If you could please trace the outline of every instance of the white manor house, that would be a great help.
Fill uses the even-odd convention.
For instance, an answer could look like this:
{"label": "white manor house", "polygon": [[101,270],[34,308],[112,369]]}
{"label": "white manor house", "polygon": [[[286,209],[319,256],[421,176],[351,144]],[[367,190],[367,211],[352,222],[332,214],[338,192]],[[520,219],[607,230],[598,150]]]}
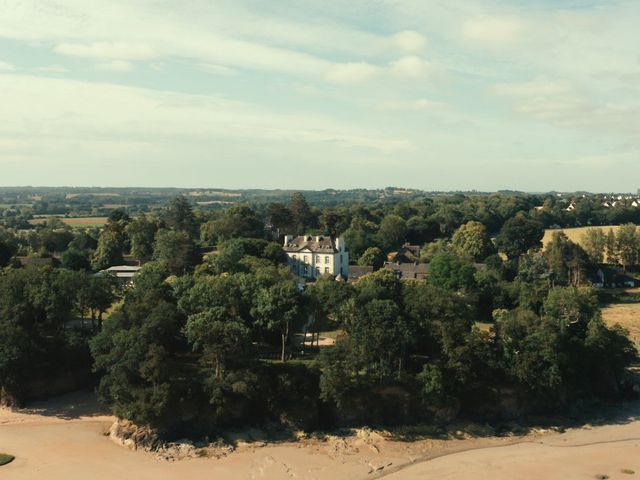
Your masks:
{"label": "white manor house", "polygon": [[309,279],[314,279],[326,274],[336,276],[340,275],[344,278],[348,278],[349,256],[342,238],[333,239],[327,236],[317,236],[305,235],[301,236],[285,235],[283,248],[288,258],[288,263],[294,274]]}

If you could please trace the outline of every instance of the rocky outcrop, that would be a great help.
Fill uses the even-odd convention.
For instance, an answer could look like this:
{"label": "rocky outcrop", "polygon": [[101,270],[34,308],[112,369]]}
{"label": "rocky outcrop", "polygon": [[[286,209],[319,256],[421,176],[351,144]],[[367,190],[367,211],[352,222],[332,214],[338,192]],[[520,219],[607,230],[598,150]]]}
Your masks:
{"label": "rocky outcrop", "polygon": [[224,451],[224,446],[220,446],[216,449],[214,446],[198,447],[191,441],[186,439],[169,442],[163,441],[156,430],[147,426],[140,426],[127,420],[120,419],[113,423],[110,428],[108,436],[111,440],[120,445],[135,451],[144,451],[152,454],[159,459],[169,461],[181,460],[203,456],[216,456],[217,450]]}

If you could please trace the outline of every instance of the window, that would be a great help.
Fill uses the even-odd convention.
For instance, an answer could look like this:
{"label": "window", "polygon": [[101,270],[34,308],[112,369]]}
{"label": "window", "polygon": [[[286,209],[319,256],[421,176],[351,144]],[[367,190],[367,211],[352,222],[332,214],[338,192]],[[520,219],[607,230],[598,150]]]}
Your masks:
{"label": "window", "polygon": [[304,262],[307,263],[308,263],[308,257],[306,254],[304,257]]}
{"label": "window", "polygon": [[297,258],[298,257],[294,254],[293,256],[292,254],[292,259],[295,261]]}
{"label": "window", "polygon": [[321,257],[322,256],[318,255],[316,257],[316,262],[319,263],[321,262]]}
{"label": "window", "polygon": [[308,266],[305,265],[304,268],[304,274],[308,274]]}
{"label": "window", "polygon": [[329,273],[329,267],[325,267],[325,273]]}
{"label": "window", "polygon": [[325,256],[325,264],[327,264],[331,261],[329,260],[330,258],[329,256]]}
{"label": "window", "polygon": [[321,274],[320,273],[320,267],[317,266],[315,270],[317,275]]}

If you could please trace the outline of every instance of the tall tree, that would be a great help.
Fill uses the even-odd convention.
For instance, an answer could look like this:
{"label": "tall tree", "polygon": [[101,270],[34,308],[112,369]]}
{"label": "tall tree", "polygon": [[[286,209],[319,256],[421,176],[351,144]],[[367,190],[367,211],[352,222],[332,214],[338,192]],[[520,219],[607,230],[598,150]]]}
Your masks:
{"label": "tall tree", "polygon": [[407,228],[405,220],[401,217],[397,215],[389,214],[383,218],[380,224],[378,232],[383,248],[388,250],[400,247],[406,238]]}
{"label": "tall tree", "polygon": [[316,223],[313,213],[304,195],[300,192],[295,192],[292,196],[289,208],[292,213],[294,226],[297,234],[304,234],[308,228],[314,228]]}
{"label": "tall tree", "polygon": [[604,262],[605,253],[607,241],[606,235],[602,228],[590,228],[585,231],[580,242],[588,255],[591,262],[595,264],[600,264]]}
{"label": "tall tree", "polygon": [[151,219],[143,213],[126,226],[126,232],[130,239],[131,245],[131,252],[134,257],[141,261],[147,261],[151,259],[153,255],[153,248],[156,234],[160,227],[159,223],[155,219]]}
{"label": "tall tree", "polygon": [[299,297],[300,295],[294,282],[285,280],[276,283],[268,287],[261,288],[256,295],[255,302],[254,312],[260,323],[269,330],[274,331],[279,333],[281,338],[281,361],[286,362],[286,346],[293,322],[298,318],[299,310]]}
{"label": "tall tree", "polygon": [[195,250],[193,242],[186,232],[162,229],[158,231],[155,240],[153,254],[153,259],[165,262],[171,272],[175,274],[184,274],[195,262]]}
{"label": "tall tree", "polygon": [[616,236],[612,228],[610,228],[607,234],[606,241],[606,259],[607,263],[612,264],[617,264],[619,261],[618,251],[617,247]]}
{"label": "tall tree", "polygon": [[221,307],[213,307],[201,313],[192,315],[188,317],[185,329],[188,341],[193,345],[193,349],[201,352],[203,361],[213,367],[215,379],[221,380],[228,362],[235,358],[241,357],[250,345],[250,331],[244,324],[241,318],[229,316],[225,308]]}
{"label": "tall tree", "polygon": [[183,232],[193,239],[197,231],[197,224],[191,204],[185,196],[179,195],[172,200],[164,214],[164,220],[168,227],[174,230]]}
{"label": "tall tree", "polygon": [[640,237],[634,224],[627,224],[619,226],[616,236],[616,247],[618,255],[618,259],[625,269],[629,267],[638,264],[638,257],[640,246]]}

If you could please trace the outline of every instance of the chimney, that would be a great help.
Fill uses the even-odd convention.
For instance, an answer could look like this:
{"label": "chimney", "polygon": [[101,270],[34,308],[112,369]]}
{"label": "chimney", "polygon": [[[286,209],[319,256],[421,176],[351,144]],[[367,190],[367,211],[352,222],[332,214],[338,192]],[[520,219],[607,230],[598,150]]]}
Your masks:
{"label": "chimney", "polygon": [[287,246],[293,239],[294,238],[293,235],[285,235],[284,238],[284,246]]}
{"label": "chimney", "polygon": [[342,238],[340,237],[339,237],[335,239],[335,245],[337,250],[339,251],[343,251],[344,249],[344,243]]}

